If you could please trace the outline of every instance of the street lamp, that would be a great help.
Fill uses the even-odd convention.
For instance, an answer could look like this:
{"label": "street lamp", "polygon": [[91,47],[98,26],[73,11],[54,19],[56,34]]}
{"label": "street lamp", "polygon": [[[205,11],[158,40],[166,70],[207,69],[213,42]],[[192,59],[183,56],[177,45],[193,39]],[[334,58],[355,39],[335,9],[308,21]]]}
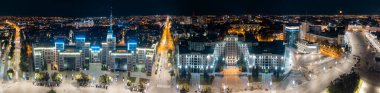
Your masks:
{"label": "street lamp", "polygon": [[227,85],[223,84],[223,89],[225,93],[226,93],[226,86]]}
{"label": "street lamp", "polygon": [[309,74],[310,79],[311,78],[311,74]]}
{"label": "street lamp", "polygon": [[272,82],[272,81],[270,81],[270,88],[271,90]]}
{"label": "street lamp", "polygon": [[292,84],[295,85],[295,81],[293,79]]}
{"label": "street lamp", "polygon": [[200,91],[201,90],[201,86],[199,84],[198,86],[198,90]]}

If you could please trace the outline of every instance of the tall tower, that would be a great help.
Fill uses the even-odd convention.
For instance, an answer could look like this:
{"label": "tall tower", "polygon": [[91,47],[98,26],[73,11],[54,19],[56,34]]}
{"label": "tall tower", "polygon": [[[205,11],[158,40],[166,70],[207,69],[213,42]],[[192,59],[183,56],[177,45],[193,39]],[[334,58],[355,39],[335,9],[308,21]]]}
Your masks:
{"label": "tall tower", "polygon": [[296,43],[299,39],[299,32],[300,28],[298,24],[297,26],[284,26],[284,31],[286,38],[285,43],[286,41],[287,47],[295,48]]}
{"label": "tall tower", "polygon": [[111,10],[109,21],[109,26],[110,26],[108,31],[107,32],[107,39],[108,49],[111,51],[116,49],[116,37],[113,36],[112,21],[112,6],[111,8],[110,12]]}

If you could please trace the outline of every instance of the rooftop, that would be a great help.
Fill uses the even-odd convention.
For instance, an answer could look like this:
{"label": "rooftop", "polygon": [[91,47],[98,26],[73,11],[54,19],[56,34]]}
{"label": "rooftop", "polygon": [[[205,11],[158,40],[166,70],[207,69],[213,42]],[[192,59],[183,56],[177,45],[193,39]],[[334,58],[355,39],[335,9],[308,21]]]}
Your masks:
{"label": "rooftop", "polygon": [[193,53],[208,54],[212,54],[214,50],[212,46],[205,46],[205,49],[203,51],[199,51],[191,50],[190,51],[188,43],[185,41],[181,41],[180,45],[179,43],[178,45],[179,49],[179,53],[184,54],[189,53]]}
{"label": "rooftop", "polygon": [[252,44],[254,45],[250,48],[249,49],[250,54],[263,54],[267,53],[274,54],[280,54],[280,55],[284,54],[285,50],[285,44],[284,46],[283,41],[277,40],[276,41],[270,42],[259,42],[255,44]]}

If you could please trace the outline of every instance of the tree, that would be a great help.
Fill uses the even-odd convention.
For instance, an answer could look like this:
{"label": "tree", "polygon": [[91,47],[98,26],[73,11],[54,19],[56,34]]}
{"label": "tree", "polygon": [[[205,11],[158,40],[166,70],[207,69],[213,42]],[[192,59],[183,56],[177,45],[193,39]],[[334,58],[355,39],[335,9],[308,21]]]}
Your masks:
{"label": "tree", "polygon": [[54,72],[51,76],[53,82],[55,82],[59,84],[62,82],[62,76],[63,78],[62,74],[58,73],[59,72]]}
{"label": "tree", "polygon": [[352,72],[348,74],[344,74],[340,75],[340,77],[331,82],[329,86],[328,87],[328,91],[331,93],[353,93],[359,88],[358,86],[360,81],[360,77],[356,72],[352,71]]}
{"label": "tree", "polygon": [[47,92],[48,93],[56,93],[56,91],[52,89]]}
{"label": "tree", "polygon": [[21,70],[21,71],[26,72],[30,71],[28,70],[29,64],[26,62],[20,62],[19,66]]}
{"label": "tree", "polygon": [[13,69],[9,69],[8,71],[7,69],[7,73],[8,77],[13,78],[14,72],[14,70]]}
{"label": "tree", "polygon": [[39,82],[47,82],[48,81],[50,77],[48,73],[46,72],[37,72],[35,75],[35,80]]}
{"label": "tree", "polygon": [[76,79],[78,84],[80,85],[78,86],[87,86],[91,78],[92,77],[82,72],[81,73],[76,75],[75,78]]}
{"label": "tree", "polygon": [[206,71],[205,71],[203,76],[205,83],[210,84],[212,83],[212,81],[210,77],[208,72]]}
{"label": "tree", "polygon": [[211,87],[207,87],[203,89],[202,88],[201,93],[213,93],[211,91]]}
{"label": "tree", "polygon": [[173,77],[175,76],[174,70],[170,70],[169,72],[172,78]]}
{"label": "tree", "polygon": [[104,85],[109,85],[111,82],[111,77],[106,74],[102,75],[101,75],[99,79],[99,82]]}

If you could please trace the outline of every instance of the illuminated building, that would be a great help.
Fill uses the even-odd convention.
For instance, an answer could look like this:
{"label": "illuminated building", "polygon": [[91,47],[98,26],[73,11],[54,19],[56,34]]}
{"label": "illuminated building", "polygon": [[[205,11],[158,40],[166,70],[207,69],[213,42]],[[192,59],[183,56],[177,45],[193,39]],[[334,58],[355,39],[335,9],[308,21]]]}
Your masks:
{"label": "illuminated building", "polygon": [[82,53],[78,52],[73,52],[69,51],[71,52],[59,52],[58,57],[58,68],[60,71],[67,70],[80,70],[82,67],[80,55]]}
{"label": "illuminated building", "polygon": [[76,35],[75,37],[75,41],[77,49],[83,49],[83,48],[85,45],[85,39],[86,39],[84,35]]}
{"label": "illuminated building", "polygon": [[271,42],[259,42],[253,45],[249,50],[250,54],[248,58],[249,59],[248,64],[249,69],[260,69],[259,73],[280,73],[280,75],[286,74],[287,71],[285,70],[290,70],[290,64],[286,62],[284,57],[285,51],[285,45],[283,45],[283,41],[275,41]]}
{"label": "illuminated building", "polygon": [[137,40],[134,38],[130,38],[127,42],[128,51],[135,51],[137,47]]}
{"label": "illuminated building", "polygon": [[65,47],[65,42],[61,39],[59,39],[55,41],[55,46],[58,52],[59,51],[64,51]]}
{"label": "illuminated building", "polygon": [[225,62],[227,65],[228,66],[235,66],[238,60],[239,60],[239,56],[240,52],[238,44],[238,37],[234,36],[230,36],[226,37],[224,41],[225,41],[225,50],[224,48],[225,53],[224,56],[225,54],[224,59],[225,57]]}
{"label": "illuminated building", "polygon": [[41,71],[43,70],[43,66],[47,66],[44,64],[49,63],[54,63],[55,61],[55,57],[56,49],[55,47],[47,46],[40,46],[33,44],[33,56],[34,70],[37,71]]}
{"label": "illuminated building", "polygon": [[109,20],[110,22],[109,27],[110,25],[108,32],[107,30],[107,35],[106,39],[108,39],[106,41],[108,45],[108,49],[111,50],[115,50],[116,48],[116,38],[113,34],[112,23],[112,13],[111,11],[110,19]]}
{"label": "illuminated building", "polygon": [[91,54],[90,52],[90,58],[89,58],[91,63],[100,63],[101,59],[100,57],[102,56],[100,54],[102,50],[99,46],[91,46],[90,49]]}
{"label": "illuminated building", "polygon": [[348,31],[356,31],[354,32],[358,31],[359,32],[364,31],[368,31],[367,27],[363,25],[359,25],[353,24],[355,25],[348,25],[347,28]]}
{"label": "illuminated building", "polygon": [[194,44],[195,43],[190,43],[183,41],[177,47],[177,52],[175,53],[178,53],[175,59],[176,59],[177,63],[177,68],[179,68],[182,73],[190,72],[193,73],[202,73],[206,71],[211,71],[212,68],[213,70],[214,60],[213,51],[211,47],[209,46],[202,48],[202,50],[190,48],[189,47],[190,44]]}
{"label": "illuminated building", "polygon": [[85,27],[93,27],[94,25],[94,21],[92,20],[83,20],[79,22],[75,22],[74,25],[76,28]]}
{"label": "illuminated building", "polygon": [[297,53],[319,53],[319,45],[317,43],[313,43],[302,40],[301,40],[296,44],[297,46]]}
{"label": "illuminated building", "polygon": [[284,26],[284,30],[285,36],[286,40],[285,38],[285,43],[286,43],[288,47],[294,48],[296,47],[296,43],[299,39],[299,30],[300,32],[299,26]]}
{"label": "illuminated building", "polygon": [[[178,53],[175,59],[177,63],[177,68],[179,68],[181,73],[189,72],[194,73],[202,73],[205,71],[210,72],[214,72],[216,68],[220,68],[222,65],[224,69],[236,68],[247,69],[242,72],[249,75],[250,70],[256,68],[260,68],[262,73],[267,72],[272,73],[279,73],[283,75],[288,73],[291,67],[291,64],[285,61],[285,46],[281,40],[275,40],[271,42],[258,42],[260,43],[243,42],[239,41],[237,36],[229,36],[225,37],[224,41],[218,42],[206,43],[206,41],[182,41],[178,44],[177,49]],[[240,64],[246,64],[246,66],[238,65]],[[203,45],[199,45],[199,44],[203,42]],[[199,46],[193,46],[197,45]]]}
{"label": "illuminated building", "polygon": [[309,29],[310,25],[310,23],[306,22],[302,22],[300,27],[300,31],[299,36],[300,36],[300,40],[305,40],[306,33],[309,32],[310,27]]}
{"label": "illuminated building", "polygon": [[108,47],[108,43],[102,42],[104,43],[101,43],[102,48],[101,55],[101,61],[102,65],[104,65],[108,64],[108,63],[110,59],[110,54],[111,52]]}
{"label": "illuminated building", "polygon": [[[86,47],[86,39],[85,35],[76,35],[75,38],[76,49],[78,50],[82,50],[80,51],[82,52],[80,56],[81,56],[82,60],[81,58],[81,63],[85,64],[86,60],[86,58],[88,58],[88,56],[86,56],[86,53],[90,52],[89,51],[88,47]],[[88,43],[87,46],[89,45]],[[88,59],[87,60],[88,63]]]}
{"label": "illuminated building", "polygon": [[151,74],[153,62],[155,50],[155,45],[151,46],[153,47],[147,48],[136,48],[136,52],[135,55],[137,56],[137,60],[136,64],[140,64],[144,65],[145,69],[145,72],[147,72],[147,74]]}
{"label": "illuminated building", "polygon": [[127,52],[120,53],[114,52],[116,53],[110,53],[111,57],[110,63],[109,61],[107,64],[108,68],[111,70],[124,71],[129,70],[127,71],[132,71],[133,69],[133,65],[134,65],[136,61],[135,62],[136,58],[135,60],[136,56],[131,53],[125,53]]}
{"label": "illuminated building", "polygon": [[111,12],[109,22],[109,30],[107,31],[106,42],[101,43],[102,48],[101,55],[101,62],[103,66],[108,67],[112,67],[114,66],[109,66],[109,65],[111,61],[111,53],[116,50],[116,38],[113,34],[112,23],[112,10]]}

